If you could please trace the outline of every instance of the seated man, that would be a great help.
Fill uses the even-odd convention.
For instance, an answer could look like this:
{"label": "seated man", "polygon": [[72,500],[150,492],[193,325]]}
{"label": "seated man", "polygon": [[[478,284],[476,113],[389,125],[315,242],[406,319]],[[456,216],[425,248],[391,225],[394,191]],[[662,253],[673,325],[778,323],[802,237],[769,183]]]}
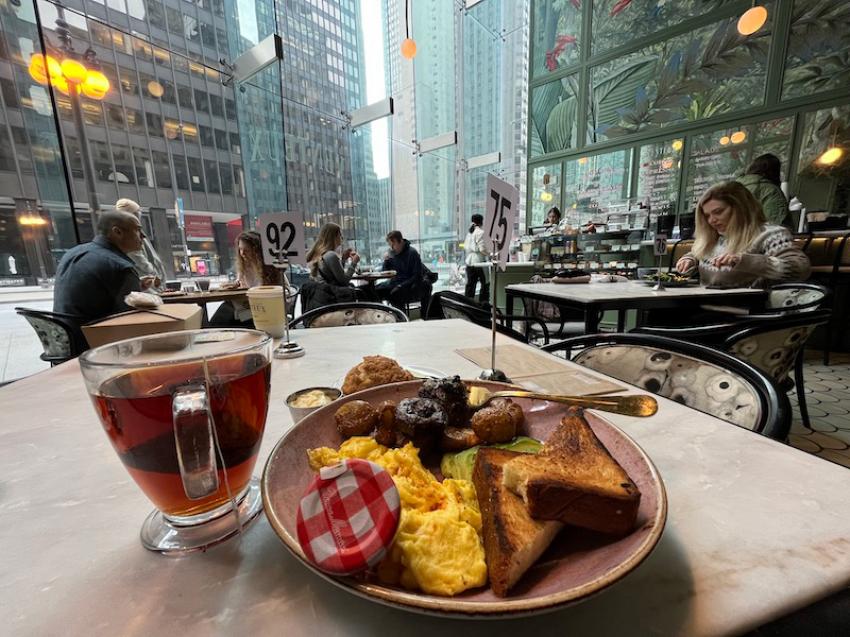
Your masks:
{"label": "seated man", "polygon": [[[148,291],[158,294],[162,292],[166,277],[165,267],[149,238],[143,236],[142,246],[140,250],[128,253],[127,256],[131,258],[135,264],[138,276],[143,279],[148,276],[154,277],[154,282]],[[141,208],[138,203],[130,199],[122,198],[115,203],[115,210],[129,213],[141,220]]]}
{"label": "seated man", "polygon": [[382,270],[396,270],[396,275],[386,283],[379,285],[376,289],[380,298],[403,310],[406,303],[419,299],[423,280],[423,268],[420,256],[408,240],[404,239],[401,232],[395,229],[387,234],[387,242],[390,248],[390,252],[385,259]]}
{"label": "seated man", "polygon": [[65,254],[58,265],[54,289],[54,312],[75,315],[81,325],[129,309],[123,298],[129,293],[152,285],[153,276],[140,280],[134,268],[135,264],[127,254],[141,249],[144,235],[138,218],[130,213],[116,210],[101,213],[97,225],[98,236],[91,242],[76,246]]}

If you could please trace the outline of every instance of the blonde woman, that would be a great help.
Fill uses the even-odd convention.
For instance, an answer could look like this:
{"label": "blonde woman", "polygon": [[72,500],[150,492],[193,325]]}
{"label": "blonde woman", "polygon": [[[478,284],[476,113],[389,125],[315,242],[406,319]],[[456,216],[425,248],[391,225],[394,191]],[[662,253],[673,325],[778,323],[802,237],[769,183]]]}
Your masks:
{"label": "blonde woman", "polygon": [[[348,286],[361,257],[350,248],[340,251],[343,241],[342,232],[340,226],[334,223],[327,223],[321,228],[315,243],[306,255],[306,259],[310,267],[311,277],[315,280],[338,286]],[[348,265],[344,267],[345,261],[349,261]]]}
{"label": "blonde woman", "polygon": [[808,258],[793,242],[790,232],[784,227],[767,223],[761,205],[746,187],[734,180],[711,187],[702,197],[697,205],[695,239],[693,249],[676,263],[676,269],[683,274],[698,267],[702,285],[721,287],[766,287],[779,282],[804,280],[809,276],[810,264]]}

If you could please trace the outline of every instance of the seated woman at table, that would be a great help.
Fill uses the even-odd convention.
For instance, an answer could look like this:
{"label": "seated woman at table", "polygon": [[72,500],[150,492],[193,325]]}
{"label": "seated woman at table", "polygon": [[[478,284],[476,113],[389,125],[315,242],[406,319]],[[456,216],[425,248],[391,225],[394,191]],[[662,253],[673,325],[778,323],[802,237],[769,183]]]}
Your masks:
{"label": "seated woman at table", "polygon": [[334,223],[326,223],[320,230],[316,241],[306,256],[310,272],[310,280],[301,287],[301,300],[303,312],[330,304],[359,300],[371,300],[365,290],[355,288],[350,284],[361,256],[351,248],[343,248],[343,236],[340,226]]}
{"label": "seated woman at table", "polygon": [[790,232],[784,227],[767,223],[761,205],[746,187],[734,180],[711,187],[701,198],[697,206],[695,240],[692,250],[677,261],[676,268],[682,274],[698,268],[702,285],[717,287],[768,287],[775,283],[806,280],[811,267],[808,258],[793,241]]}
{"label": "seated woman at table", "polygon": [[[285,276],[275,267],[265,265],[263,261],[260,234],[255,231],[244,231],[238,237],[236,243],[237,251],[236,266],[238,287],[247,288],[263,285],[285,285],[288,299],[293,293]],[[223,302],[210,320],[210,325],[217,327],[233,327],[254,328],[253,319],[247,299]]]}

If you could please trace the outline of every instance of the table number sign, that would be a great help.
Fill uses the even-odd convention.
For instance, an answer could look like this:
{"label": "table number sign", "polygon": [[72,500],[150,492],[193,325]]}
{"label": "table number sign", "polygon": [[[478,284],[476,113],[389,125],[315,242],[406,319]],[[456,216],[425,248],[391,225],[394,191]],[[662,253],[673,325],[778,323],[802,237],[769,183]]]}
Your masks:
{"label": "table number sign", "polygon": [[659,257],[666,256],[667,252],[667,234],[657,234],[654,240],[654,255]]}
{"label": "table number sign", "polygon": [[486,213],[484,227],[486,245],[494,256],[494,261],[499,263],[499,269],[504,271],[509,254],[509,247],[518,213],[519,195],[518,190],[513,186],[491,174],[487,174],[487,191],[488,195],[485,204]]}
{"label": "table number sign", "polygon": [[280,253],[292,263],[306,265],[306,245],[304,233],[304,218],[302,213],[294,212],[265,214],[259,217],[257,228],[261,238],[263,257],[265,265],[273,265]]}

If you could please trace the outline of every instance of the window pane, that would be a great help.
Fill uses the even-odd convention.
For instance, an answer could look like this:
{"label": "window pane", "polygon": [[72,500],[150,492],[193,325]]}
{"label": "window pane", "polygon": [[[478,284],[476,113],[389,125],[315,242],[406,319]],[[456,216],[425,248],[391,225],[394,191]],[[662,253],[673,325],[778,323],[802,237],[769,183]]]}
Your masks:
{"label": "window pane", "polygon": [[782,160],[782,178],[785,179],[790,157],[791,137],[793,130],[793,117],[788,117],[737,127],[720,129],[708,134],[694,136],[688,161],[688,181],[686,193],[686,201],[690,206],[694,205],[705,190],[713,185],[742,175],[753,158],[765,153],[772,153]]}
{"label": "window pane", "polygon": [[729,1],[725,0],[710,2],[703,0],[613,0],[607,1],[593,0],[593,54],[599,53],[613,47],[625,45],[631,40],[646,36],[712,10]]}
{"label": "window pane", "polygon": [[154,151],[152,153],[153,158],[156,184],[158,188],[171,188],[172,184],[169,157],[167,153]]}
{"label": "window pane", "polygon": [[[847,214],[850,209],[850,156],[847,151],[850,147],[850,106],[846,104],[832,108],[804,114],[803,143],[800,154],[798,166],[798,180],[796,194],[808,211],[822,210],[835,214]],[[842,148],[845,152],[837,160],[826,164],[819,160],[829,148]]]}
{"label": "window pane", "polygon": [[533,66],[532,71],[534,77],[549,73],[578,62],[582,20],[580,0],[534,0],[534,23],[532,29]]}
{"label": "window pane", "polygon": [[850,3],[831,0],[795,0],[792,13],[791,32],[786,58],[783,95],[784,99],[796,97],[846,86],[850,78]]}
{"label": "window pane", "polygon": [[189,177],[189,173],[186,166],[186,160],[184,156],[177,154],[173,154],[172,156],[174,164],[174,169],[177,188],[184,190],[189,190],[189,185],[190,181]]}
{"label": "window pane", "polygon": [[228,143],[228,137],[226,132],[219,129],[215,129],[215,143],[216,147],[220,150],[227,151],[229,150]]}
{"label": "window pane", "polygon": [[118,183],[130,184],[135,183],[135,175],[129,148],[123,146],[115,145],[113,148],[113,155],[115,163],[115,171],[113,174],[114,180]]}
{"label": "window pane", "polygon": [[560,206],[561,186],[561,173],[562,167],[560,162],[534,167],[531,172],[531,210],[526,225],[530,227],[543,225],[549,209]]}
{"label": "window pane", "polygon": [[15,171],[15,159],[8,133],[5,126],[0,126],[0,170],[7,171]]}
{"label": "window pane", "polygon": [[136,182],[141,186],[154,187],[154,177],[153,166],[147,149],[137,147],[133,147],[133,156],[136,173]]}
{"label": "window pane", "polygon": [[671,124],[699,120],[762,104],[764,99],[767,52],[769,48],[771,28],[770,23],[750,37],[738,34],[735,17],[652,46],[592,69],[588,108],[588,143],[595,143],[641,131],[658,129]]}
{"label": "window pane", "polygon": [[565,206],[564,217],[571,226],[578,226],[593,220],[605,220],[608,208],[624,204],[629,197],[630,167],[631,150],[620,150],[612,152],[565,162],[564,180]]}
{"label": "window pane", "polygon": [[113,170],[108,146],[105,143],[94,140],[90,140],[90,150],[95,172],[100,181],[112,181],[113,175]]}
{"label": "window pane", "polygon": [[681,178],[682,153],[684,144],[683,139],[679,138],[641,146],[639,152],[639,160],[637,197],[645,206],[648,202],[652,213],[675,213],[677,205],[679,186]]}
{"label": "window pane", "polygon": [[220,193],[218,174],[217,162],[213,160],[204,160],[204,167],[205,175],[207,182],[207,188],[210,193]]}
{"label": "window pane", "polygon": [[198,192],[204,192],[204,178],[201,164],[201,160],[197,158],[189,157],[188,160],[191,189]]}
{"label": "window pane", "polygon": [[538,87],[532,90],[531,120],[529,124],[531,137],[531,153],[532,157],[547,153],[574,148],[577,142],[578,75],[571,75]]}
{"label": "window pane", "polygon": [[214,143],[212,129],[203,125],[199,125],[200,133],[201,144],[205,146],[214,146]]}

